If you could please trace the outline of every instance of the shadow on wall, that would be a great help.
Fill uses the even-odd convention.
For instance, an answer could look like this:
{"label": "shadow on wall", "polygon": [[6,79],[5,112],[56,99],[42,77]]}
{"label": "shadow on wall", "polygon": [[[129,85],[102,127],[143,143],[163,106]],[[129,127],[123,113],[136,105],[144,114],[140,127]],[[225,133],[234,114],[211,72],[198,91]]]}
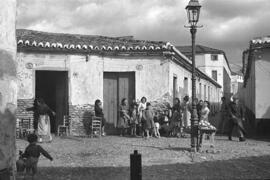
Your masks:
{"label": "shadow on wall", "polygon": [[260,135],[270,135],[270,105],[267,110],[263,116],[262,115],[263,119],[259,119],[255,121],[258,121],[256,131],[257,129],[257,134]]}
{"label": "shadow on wall", "polygon": [[[142,166],[142,175],[143,179],[151,180],[178,179],[268,179],[270,176],[270,168],[269,164],[270,160],[270,155],[266,156],[259,156],[249,157],[227,160],[209,161],[197,163],[168,164],[147,166]],[[65,179],[78,179],[82,180],[95,179],[104,179],[119,180],[125,180],[130,178],[130,167],[66,167],[40,167],[37,174],[36,179],[44,180]]]}

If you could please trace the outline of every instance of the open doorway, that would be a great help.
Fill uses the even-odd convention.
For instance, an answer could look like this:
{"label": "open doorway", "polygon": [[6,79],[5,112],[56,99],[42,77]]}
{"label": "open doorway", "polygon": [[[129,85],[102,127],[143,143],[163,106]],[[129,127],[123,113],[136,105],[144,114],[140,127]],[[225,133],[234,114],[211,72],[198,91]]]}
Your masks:
{"label": "open doorway", "polygon": [[45,102],[52,110],[56,112],[56,116],[50,118],[51,120],[51,131],[52,133],[56,133],[58,125],[62,124],[63,122],[63,117],[64,115],[68,115],[68,72],[66,71],[47,71],[39,70],[37,71],[36,72],[35,93],[35,97],[38,98],[38,97],[43,98]]}

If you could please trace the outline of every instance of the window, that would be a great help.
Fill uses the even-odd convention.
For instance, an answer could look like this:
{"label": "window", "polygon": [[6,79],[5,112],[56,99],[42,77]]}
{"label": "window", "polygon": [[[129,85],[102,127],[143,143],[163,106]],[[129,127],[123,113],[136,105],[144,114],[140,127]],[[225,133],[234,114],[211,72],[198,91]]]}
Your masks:
{"label": "window", "polygon": [[202,97],[202,85],[203,84],[199,83],[199,98],[201,101]]}
{"label": "window", "polygon": [[216,54],[212,54],[211,57],[212,62],[213,61],[217,61],[218,59],[218,55]]}
{"label": "window", "polygon": [[175,74],[173,77],[173,98],[174,100],[177,96],[177,77]]}
{"label": "window", "polygon": [[208,86],[208,100],[210,103],[210,86]]}
{"label": "window", "polygon": [[217,80],[217,71],[216,70],[212,70],[212,77],[216,82]]}
{"label": "window", "polygon": [[204,85],[204,100],[207,100],[207,91],[206,93],[207,89],[206,91],[206,85]]}
{"label": "window", "polygon": [[186,77],[184,77],[184,94],[186,95],[190,94],[188,92],[188,78]]}

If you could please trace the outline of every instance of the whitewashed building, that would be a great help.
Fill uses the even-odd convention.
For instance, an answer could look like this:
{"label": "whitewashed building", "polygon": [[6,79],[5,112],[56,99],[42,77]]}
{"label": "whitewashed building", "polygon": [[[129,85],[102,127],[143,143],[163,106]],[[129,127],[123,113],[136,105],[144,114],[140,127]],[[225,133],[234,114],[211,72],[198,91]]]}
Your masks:
{"label": "whitewashed building", "polygon": [[[223,96],[227,97],[228,100],[231,96],[231,69],[228,60],[224,51],[204,46],[200,45],[196,45],[196,56],[195,54],[196,67],[209,76],[217,82],[222,86],[219,96],[220,98]],[[177,46],[177,49],[184,54],[189,58],[191,58],[191,53],[192,51],[191,46]],[[201,94],[200,99],[206,100],[208,99],[207,94],[208,88],[204,85],[199,86],[199,87]]]}
{"label": "whitewashed building", "polygon": [[250,122],[259,130],[258,125],[264,129],[269,133],[270,123],[270,92],[269,94],[270,88],[270,37],[263,37],[261,38],[256,38],[251,41],[249,49],[243,52],[243,66],[244,82],[242,90],[240,94],[241,98],[245,105],[247,110],[247,117]]}
{"label": "whitewashed building", "polygon": [[233,95],[235,95],[239,93],[240,93],[240,91],[243,85],[243,75],[241,73],[237,72],[231,72],[231,91]]}
{"label": "whitewashed building", "polygon": [[[76,135],[81,135],[85,134],[85,127],[82,118],[84,115],[93,114],[93,104],[96,99],[100,99],[104,104],[104,111],[107,122],[106,129],[115,128],[118,120],[118,106],[122,98],[127,98],[129,102],[135,99],[139,99],[145,96],[149,102],[161,103],[166,102],[172,104],[173,97],[178,97],[182,99],[185,95],[191,95],[191,64],[189,59],[168,42],[160,42],[154,41],[136,40],[131,37],[121,37],[115,38],[111,37],[70,34],[51,33],[28,30],[17,30],[18,54],[17,52],[19,85],[18,98],[18,117],[32,117],[31,113],[24,110],[32,104],[35,97],[42,97],[51,108],[56,111],[56,118],[52,125],[52,131],[55,131],[56,127],[63,122],[63,115],[67,114],[71,116],[71,134]],[[198,78],[196,83],[201,83],[210,88],[209,93],[210,100],[213,104],[218,103],[221,86],[215,81],[199,70],[197,70]]]}

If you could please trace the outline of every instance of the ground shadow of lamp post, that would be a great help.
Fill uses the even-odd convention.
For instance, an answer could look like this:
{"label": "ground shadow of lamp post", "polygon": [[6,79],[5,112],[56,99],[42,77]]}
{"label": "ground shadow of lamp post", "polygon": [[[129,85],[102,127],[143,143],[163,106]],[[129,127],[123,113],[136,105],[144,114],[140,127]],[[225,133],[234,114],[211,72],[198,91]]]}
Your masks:
{"label": "ground shadow of lamp post", "polygon": [[203,27],[201,26],[197,26],[199,19],[201,5],[199,4],[198,0],[190,0],[188,5],[186,7],[187,14],[188,18],[189,26],[185,26],[185,27],[190,29],[192,41],[192,104],[191,123],[191,151],[194,152],[198,151],[199,149],[198,130],[198,118],[195,101],[196,95],[196,76],[195,67],[196,69],[195,62],[195,38],[196,32],[198,27]]}

